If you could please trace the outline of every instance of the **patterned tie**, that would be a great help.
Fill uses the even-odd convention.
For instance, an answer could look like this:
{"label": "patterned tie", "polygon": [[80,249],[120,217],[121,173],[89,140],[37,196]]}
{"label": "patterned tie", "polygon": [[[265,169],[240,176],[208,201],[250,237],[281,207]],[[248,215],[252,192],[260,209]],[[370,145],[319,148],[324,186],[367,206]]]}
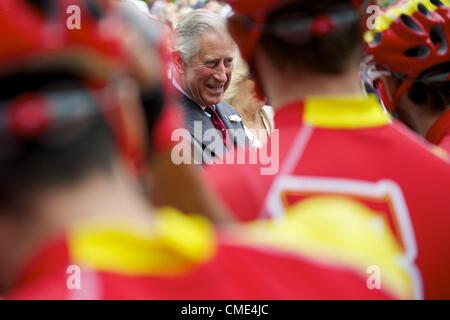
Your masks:
{"label": "patterned tie", "polygon": [[216,129],[220,131],[221,132],[224,143],[226,144],[227,137],[226,130],[227,129],[223,121],[213,106],[207,106],[205,109],[205,110],[211,117],[211,121]]}

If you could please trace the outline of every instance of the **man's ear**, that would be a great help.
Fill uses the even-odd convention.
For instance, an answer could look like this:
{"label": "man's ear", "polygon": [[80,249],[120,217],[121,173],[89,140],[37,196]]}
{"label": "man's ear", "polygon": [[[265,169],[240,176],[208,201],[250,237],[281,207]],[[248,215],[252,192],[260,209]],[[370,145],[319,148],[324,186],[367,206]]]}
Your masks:
{"label": "man's ear", "polygon": [[175,70],[178,74],[183,75],[184,73],[185,64],[183,59],[181,55],[178,51],[173,51],[172,54],[172,60]]}

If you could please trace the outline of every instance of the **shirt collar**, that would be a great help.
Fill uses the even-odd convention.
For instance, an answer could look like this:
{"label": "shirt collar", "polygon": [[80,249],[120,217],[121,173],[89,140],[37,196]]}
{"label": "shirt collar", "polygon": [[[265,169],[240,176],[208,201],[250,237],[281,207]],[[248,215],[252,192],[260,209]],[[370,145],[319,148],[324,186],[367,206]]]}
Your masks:
{"label": "shirt collar", "polygon": [[[392,122],[388,113],[381,106],[375,96],[371,96],[366,97],[360,96],[315,96],[309,97],[303,101],[299,101],[287,104],[278,110],[275,117],[275,121],[278,126],[280,123],[289,124],[298,123],[300,118],[303,123],[319,128],[338,129],[358,129],[385,126]],[[299,118],[292,116],[292,112],[298,112]]]}

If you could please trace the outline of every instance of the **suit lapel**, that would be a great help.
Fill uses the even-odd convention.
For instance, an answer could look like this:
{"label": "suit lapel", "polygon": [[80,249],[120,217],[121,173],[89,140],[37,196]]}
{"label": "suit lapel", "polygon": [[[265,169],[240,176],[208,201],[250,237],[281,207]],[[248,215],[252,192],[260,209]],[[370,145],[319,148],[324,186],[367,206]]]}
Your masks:
{"label": "suit lapel", "polygon": [[246,136],[242,121],[234,122],[230,120],[230,115],[236,115],[240,117],[239,113],[235,109],[230,106],[222,102],[216,105],[216,110],[224,121],[226,127],[231,130],[228,131],[230,138],[236,146],[244,147],[249,144],[248,137]]}
{"label": "suit lapel", "polygon": [[[207,152],[209,157],[213,157],[216,155],[221,156],[224,152],[224,148],[217,149],[212,147],[215,146],[207,143],[203,143],[203,134],[206,130],[211,129],[216,130],[210,119],[199,105],[184,95],[183,94],[182,103],[186,120],[186,125],[191,135],[203,148]],[[201,126],[198,125],[198,122],[201,122]],[[195,124],[197,121],[197,127]]]}

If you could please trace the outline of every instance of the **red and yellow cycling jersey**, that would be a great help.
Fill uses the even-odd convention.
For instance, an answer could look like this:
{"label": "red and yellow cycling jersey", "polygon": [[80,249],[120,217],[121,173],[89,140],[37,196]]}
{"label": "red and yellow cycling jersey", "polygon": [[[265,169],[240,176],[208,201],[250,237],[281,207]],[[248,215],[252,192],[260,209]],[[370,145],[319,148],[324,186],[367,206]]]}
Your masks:
{"label": "red and yellow cycling jersey", "polygon": [[[270,141],[267,146],[272,148],[271,161],[278,164],[279,170],[273,175],[261,175],[263,165],[229,165],[226,169],[219,165],[209,167],[205,173],[205,179],[221,196],[237,218],[245,221],[260,218],[283,217],[287,208],[302,200],[319,195],[346,195],[379,212],[380,221],[386,221],[403,251],[401,261],[414,283],[414,298],[450,298],[450,250],[446,249],[450,246],[450,168],[448,159],[444,153],[439,156],[407,129],[392,120],[373,97],[311,97],[305,101],[292,103],[279,109],[275,116],[275,126],[278,131],[278,145]],[[274,152],[274,145],[279,148],[279,152]]]}
{"label": "red and yellow cycling jersey", "polygon": [[[215,231],[203,218],[183,215],[171,209],[166,209],[157,214],[150,229],[137,228],[124,222],[79,226],[58,239],[47,244],[24,268],[19,282],[7,298],[12,299],[326,299],[375,299],[410,298],[411,284],[405,272],[394,264],[399,250],[389,232],[381,234],[372,228],[371,220],[376,214],[367,208],[349,200],[340,198],[321,199],[316,198],[297,207],[285,222],[260,221],[244,225],[235,225],[219,232]],[[367,267],[375,265],[383,270],[381,286],[375,288],[368,285]],[[322,219],[332,216],[336,206],[344,208],[348,215],[335,219]],[[350,252],[346,245],[351,242],[357,244]],[[353,232],[349,232],[348,225],[352,226]],[[314,225],[316,232],[309,231]]]}

